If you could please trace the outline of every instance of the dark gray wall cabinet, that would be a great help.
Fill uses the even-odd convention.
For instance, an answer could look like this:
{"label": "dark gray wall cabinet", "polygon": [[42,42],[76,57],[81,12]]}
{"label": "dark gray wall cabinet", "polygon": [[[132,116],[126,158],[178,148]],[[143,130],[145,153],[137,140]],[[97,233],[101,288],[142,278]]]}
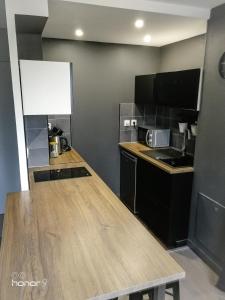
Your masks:
{"label": "dark gray wall cabinet", "polygon": [[160,73],[148,75],[136,76],[135,79],[135,104],[152,104],[178,108],[187,109],[198,110],[199,91],[199,87],[201,71],[200,69],[192,69],[190,70],[185,70],[172,72]]}
{"label": "dark gray wall cabinet", "polygon": [[161,105],[179,108],[197,110],[198,108],[199,89],[200,77],[200,69],[194,69],[190,70],[185,70],[173,72],[160,73],[156,75],[155,89],[155,93],[156,101],[157,105]]}

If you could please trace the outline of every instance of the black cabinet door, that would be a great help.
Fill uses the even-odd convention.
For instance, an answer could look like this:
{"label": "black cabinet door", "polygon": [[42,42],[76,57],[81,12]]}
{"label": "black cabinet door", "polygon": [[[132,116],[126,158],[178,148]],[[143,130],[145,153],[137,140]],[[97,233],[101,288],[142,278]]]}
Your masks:
{"label": "black cabinet door", "polygon": [[187,109],[191,109],[196,110],[197,108],[200,77],[200,69],[195,69],[191,70],[187,70],[174,72],[162,73],[157,74],[155,82],[155,93],[156,101],[158,105],[162,105]]}
{"label": "black cabinet door", "polygon": [[188,236],[189,215],[192,185],[192,173],[176,174],[170,174],[149,163],[142,159],[138,159],[137,176],[136,204],[140,219],[150,228],[150,229],[167,247],[171,248],[186,244],[185,243]]}
{"label": "black cabinet door", "polygon": [[135,103],[138,104],[154,104],[155,102],[155,88],[154,90],[155,84],[155,79],[156,75],[154,74],[150,74],[152,75],[144,75],[136,76],[135,79]]}
{"label": "black cabinet door", "polygon": [[165,244],[168,244],[170,225],[170,215],[169,211],[171,198],[170,199],[171,180],[170,175],[149,163],[141,159],[138,161],[137,176],[137,192],[136,197],[137,209],[140,217],[152,231],[155,235],[161,239]]}
{"label": "black cabinet door", "polygon": [[136,157],[125,151],[121,150],[120,172],[120,198],[125,205],[134,213],[136,212],[136,177],[137,159]]}

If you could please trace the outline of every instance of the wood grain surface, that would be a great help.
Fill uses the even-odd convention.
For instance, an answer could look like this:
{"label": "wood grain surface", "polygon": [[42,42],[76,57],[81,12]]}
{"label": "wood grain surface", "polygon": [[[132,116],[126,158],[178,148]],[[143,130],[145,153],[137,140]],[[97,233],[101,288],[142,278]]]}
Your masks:
{"label": "wood grain surface", "polygon": [[193,167],[172,167],[167,164],[155,159],[148,156],[140,152],[142,151],[155,150],[154,148],[151,148],[144,145],[140,143],[135,142],[133,143],[120,143],[119,146],[124,149],[147,161],[152,164],[167,172],[168,173],[172,174],[187,173],[192,172],[194,171]]}
{"label": "wood grain surface", "polygon": [[70,163],[78,163],[84,161],[82,157],[73,149],[71,149],[71,151],[64,152],[56,158],[50,158],[50,165],[56,165]]}
{"label": "wood grain surface", "polygon": [[[6,204],[2,244],[0,254],[0,300],[62,300],[109,299],[166,283],[181,279],[185,276],[184,271],[145,228],[121,202],[85,162],[73,164],[66,164],[62,167],[84,166],[91,172],[92,177],[38,183],[34,183],[32,171],[30,171],[31,181],[31,191],[9,194]],[[41,281],[41,285],[30,287],[20,287],[12,286],[12,274],[22,273],[24,281]],[[47,279],[47,285],[43,284],[42,279]],[[59,168],[60,164],[49,168]]]}

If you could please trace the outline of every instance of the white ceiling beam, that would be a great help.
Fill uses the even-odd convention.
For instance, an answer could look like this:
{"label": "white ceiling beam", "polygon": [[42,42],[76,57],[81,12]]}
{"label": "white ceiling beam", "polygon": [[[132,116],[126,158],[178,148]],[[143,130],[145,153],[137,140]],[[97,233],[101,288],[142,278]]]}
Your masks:
{"label": "white ceiling beam", "polygon": [[[210,19],[210,9],[184,5],[176,4],[170,4],[165,2],[148,0],[59,0],[62,1],[80,3],[94,5],[104,6],[118,8],[135,10],[166,14],[181,16],[188,17],[192,17],[206,19]],[[59,1],[57,0],[50,0],[53,1]]]}

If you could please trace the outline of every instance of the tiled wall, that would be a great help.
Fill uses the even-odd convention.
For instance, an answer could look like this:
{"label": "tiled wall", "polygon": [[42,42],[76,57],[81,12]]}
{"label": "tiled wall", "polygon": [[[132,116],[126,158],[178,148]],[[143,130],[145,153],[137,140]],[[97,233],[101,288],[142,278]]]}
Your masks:
{"label": "tiled wall", "polygon": [[137,141],[137,127],[136,128],[132,126],[128,127],[124,127],[124,120],[130,120],[131,123],[132,119],[138,120],[137,121],[137,126],[143,125],[150,125],[155,126],[156,119],[155,114],[155,108],[147,105],[137,105],[133,103],[121,103],[120,106],[120,124],[119,141],[122,142],[133,142]]}
{"label": "tiled wall", "polygon": [[52,127],[56,127],[60,128],[63,132],[63,136],[65,136],[68,140],[69,145],[71,145],[72,141],[71,140],[71,116],[69,115],[49,115],[48,118],[48,123],[52,123],[51,124]]}
{"label": "tiled wall", "polygon": [[[184,110],[160,106],[156,107],[147,105],[137,105],[133,103],[120,103],[120,127],[119,142],[133,142],[137,141],[137,128],[132,127],[124,127],[124,120],[131,120],[136,118],[138,125],[148,125],[161,128],[171,128],[171,140],[170,145],[175,148],[182,149],[183,141],[183,134],[179,133],[178,122],[188,122],[189,125],[193,124],[197,121],[198,113],[193,111]],[[187,152],[194,155],[195,141],[195,137],[192,136],[190,140],[187,141]]]}
{"label": "tiled wall", "polygon": [[25,127],[26,143],[27,148],[28,166],[29,168],[34,167],[41,166],[45,166],[49,164],[49,154],[48,139],[47,116],[25,116],[24,119],[25,123]]}
{"label": "tiled wall", "polygon": [[[197,121],[198,117],[198,112],[190,110],[186,110],[174,108],[159,106],[157,108],[156,122],[156,126],[159,127],[171,128],[171,138],[170,145],[173,147],[181,150],[183,146],[183,140],[184,136],[183,134],[179,132],[179,127],[178,123],[181,122],[185,122],[189,124],[189,126]],[[192,154],[194,154],[195,148],[195,137],[193,136],[192,135],[190,140],[187,140],[186,149],[187,153]]]}

